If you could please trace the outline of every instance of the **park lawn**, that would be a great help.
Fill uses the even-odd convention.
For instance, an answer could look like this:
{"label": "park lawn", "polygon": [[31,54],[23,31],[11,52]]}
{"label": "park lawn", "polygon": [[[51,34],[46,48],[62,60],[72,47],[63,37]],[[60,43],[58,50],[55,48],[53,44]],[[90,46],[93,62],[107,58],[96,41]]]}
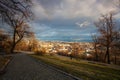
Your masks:
{"label": "park lawn", "polygon": [[108,66],[96,64],[90,63],[86,61],[79,60],[79,61],[74,59],[72,60],[68,59],[70,58],[60,58],[56,56],[52,56],[46,55],[42,56],[36,55],[32,55],[32,57],[33,57],[48,64],[57,68],[73,75],[83,79],[84,80],[120,80],[120,69],[111,68]]}
{"label": "park lawn", "polygon": [[0,55],[0,71],[1,71],[8,61],[9,60],[12,58],[10,56],[6,56],[4,57]]}

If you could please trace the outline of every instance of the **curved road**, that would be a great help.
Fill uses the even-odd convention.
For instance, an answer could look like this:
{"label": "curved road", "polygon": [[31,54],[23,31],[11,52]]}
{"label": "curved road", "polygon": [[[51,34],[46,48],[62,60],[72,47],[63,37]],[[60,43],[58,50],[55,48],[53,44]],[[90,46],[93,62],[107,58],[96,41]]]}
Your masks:
{"label": "curved road", "polygon": [[0,76],[0,80],[76,80],[71,77],[66,75],[65,75],[60,72],[50,68],[49,66],[46,66],[43,64],[34,60],[34,59],[29,56],[25,54],[15,54],[12,60],[9,64],[7,68],[7,72],[3,75]]}

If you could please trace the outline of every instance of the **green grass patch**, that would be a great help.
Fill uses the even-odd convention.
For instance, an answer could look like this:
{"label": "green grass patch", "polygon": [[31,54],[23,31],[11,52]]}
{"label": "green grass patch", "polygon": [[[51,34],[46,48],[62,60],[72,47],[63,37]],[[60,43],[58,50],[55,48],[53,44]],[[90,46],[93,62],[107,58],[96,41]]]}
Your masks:
{"label": "green grass patch", "polygon": [[120,70],[112,68],[108,67],[110,66],[106,66],[95,64],[89,63],[86,61],[82,61],[74,60],[76,59],[71,60],[67,58],[66,59],[57,57],[58,56],[52,56],[46,55],[44,56],[32,55],[33,57],[42,61],[48,64],[64,71],[71,74],[81,78],[84,80],[120,80]]}

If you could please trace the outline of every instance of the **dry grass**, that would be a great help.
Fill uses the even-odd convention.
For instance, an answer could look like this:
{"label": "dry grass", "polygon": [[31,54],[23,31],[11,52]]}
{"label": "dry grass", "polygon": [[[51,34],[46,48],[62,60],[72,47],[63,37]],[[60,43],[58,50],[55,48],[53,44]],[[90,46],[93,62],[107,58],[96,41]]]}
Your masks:
{"label": "dry grass", "polygon": [[64,71],[71,74],[81,78],[84,80],[120,80],[120,70],[114,68],[108,67],[110,66],[104,65],[94,64],[86,61],[82,61],[74,60],[76,59],[71,60],[68,58],[64,58],[66,57],[61,58],[57,56],[44,56],[32,55],[33,57],[38,59],[48,64]]}
{"label": "dry grass", "polygon": [[6,63],[11,57],[9,56],[4,57],[0,55],[0,71]]}

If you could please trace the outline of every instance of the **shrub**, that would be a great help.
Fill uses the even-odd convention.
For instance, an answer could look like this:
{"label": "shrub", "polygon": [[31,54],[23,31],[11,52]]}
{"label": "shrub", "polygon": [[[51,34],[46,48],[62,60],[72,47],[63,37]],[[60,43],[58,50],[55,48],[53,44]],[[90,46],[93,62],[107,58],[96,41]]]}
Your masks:
{"label": "shrub", "polygon": [[45,53],[41,51],[37,50],[33,52],[37,55],[44,55]]}

